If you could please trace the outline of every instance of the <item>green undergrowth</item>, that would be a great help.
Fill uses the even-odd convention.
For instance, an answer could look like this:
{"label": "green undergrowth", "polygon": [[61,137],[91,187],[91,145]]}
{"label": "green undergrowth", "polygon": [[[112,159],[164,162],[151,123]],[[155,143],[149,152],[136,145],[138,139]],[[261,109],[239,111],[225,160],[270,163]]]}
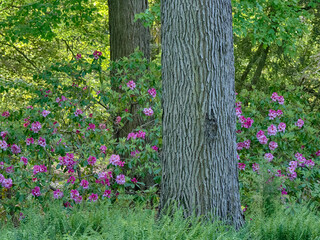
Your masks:
{"label": "green undergrowth", "polygon": [[0,223],[0,232],[1,240],[21,239],[22,240],[34,239],[38,240],[49,239],[123,239],[150,239],[154,240],[173,239],[254,239],[273,240],[271,239],[292,240],[299,239],[303,240],[312,239],[320,239],[320,219],[315,212],[306,207],[301,205],[294,207],[287,208],[279,206],[273,214],[266,217],[256,214],[250,216],[246,216],[246,224],[241,230],[237,232],[231,228],[218,222],[211,223],[202,223],[196,218],[184,219],[180,210],[171,218],[165,216],[159,220],[156,219],[157,214],[156,210],[139,207],[126,207],[119,203],[113,205],[92,203],[85,206],[77,206],[73,209],[66,209],[57,204],[53,204],[45,213],[38,208],[33,207],[24,211],[25,218],[20,223],[18,227],[14,227],[11,221]]}

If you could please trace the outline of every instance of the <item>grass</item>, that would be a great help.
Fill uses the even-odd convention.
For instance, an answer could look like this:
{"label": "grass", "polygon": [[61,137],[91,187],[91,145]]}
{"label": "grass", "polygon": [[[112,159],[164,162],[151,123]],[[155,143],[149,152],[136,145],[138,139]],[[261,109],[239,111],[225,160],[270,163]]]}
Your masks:
{"label": "grass", "polygon": [[248,220],[245,226],[241,230],[237,232],[220,222],[208,223],[200,223],[197,218],[183,219],[181,212],[179,210],[172,218],[165,216],[160,220],[156,220],[156,211],[154,210],[141,207],[130,208],[124,207],[119,203],[115,205],[101,204],[87,204],[87,206],[76,208],[72,210],[65,209],[58,205],[53,203],[49,210],[45,213],[39,214],[39,208],[34,207],[24,211],[25,218],[17,229],[10,224],[0,223],[0,235],[1,240],[19,239],[23,240],[66,239],[92,239],[96,240],[101,239],[150,239],[154,240],[173,239],[220,239],[224,240],[233,239],[253,239],[270,240],[274,239],[285,240],[297,240],[320,239],[320,218],[311,210],[301,206],[297,206],[294,211],[280,207],[270,216],[264,217],[252,214],[253,220]]}

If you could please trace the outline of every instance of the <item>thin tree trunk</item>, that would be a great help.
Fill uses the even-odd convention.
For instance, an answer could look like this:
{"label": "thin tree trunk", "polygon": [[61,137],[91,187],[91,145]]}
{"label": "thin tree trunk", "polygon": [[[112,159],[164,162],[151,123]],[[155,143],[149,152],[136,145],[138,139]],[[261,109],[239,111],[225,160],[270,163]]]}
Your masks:
{"label": "thin tree trunk", "polygon": [[174,203],[184,208],[185,216],[190,216],[193,212],[197,215],[214,216],[233,224],[238,228],[243,224],[243,219],[240,202],[236,149],[236,130],[233,45],[232,22],[231,0],[204,0],[200,1],[188,0],[162,0],[162,68],[163,90],[163,138],[162,165],[162,181],[160,205],[160,213],[167,209],[168,204]]}
{"label": "thin tree trunk", "polygon": [[239,83],[237,83],[239,87],[243,86],[244,83],[253,66],[259,58],[259,56],[260,56],[263,49],[263,43],[261,43],[259,47],[250,60],[250,61],[247,66],[245,70],[241,76]]}
{"label": "thin tree trunk", "polygon": [[266,62],[267,57],[269,50],[269,45],[267,48],[263,50],[259,60],[257,68],[252,79],[252,85],[256,85],[255,86],[258,84],[261,74]]}
{"label": "thin tree trunk", "polygon": [[116,61],[123,57],[127,57],[134,52],[137,47],[144,53],[144,57],[148,59],[150,58],[150,35],[149,28],[144,27],[140,21],[134,22],[135,13],[136,14],[143,12],[148,8],[148,0],[108,0],[109,14],[110,47],[111,61]]}

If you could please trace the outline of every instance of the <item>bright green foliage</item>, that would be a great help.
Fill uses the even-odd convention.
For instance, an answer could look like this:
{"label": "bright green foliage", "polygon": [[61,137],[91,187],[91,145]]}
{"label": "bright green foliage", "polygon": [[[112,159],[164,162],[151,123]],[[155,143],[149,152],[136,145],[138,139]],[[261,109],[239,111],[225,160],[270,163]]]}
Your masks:
{"label": "bright green foliage", "polygon": [[266,0],[252,1],[242,1],[237,0],[233,1],[234,13],[234,31],[236,36],[246,37],[248,34],[254,43],[262,43],[266,46],[276,44],[279,46],[283,46],[286,54],[294,54],[296,43],[302,36],[307,29],[307,20],[310,16],[307,11],[303,10],[303,6],[297,1],[288,1],[274,0],[270,1]]}
{"label": "bright green foliage", "polygon": [[131,208],[127,208],[124,199],[112,206],[103,204],[87,204],[82,207],[77,207],[71,211],[64,209],[55,204],[50,204],[50,210],[44,214],[39,214],[39,209],[35,206],[30,208],[23,213],[25,217],[21,222],[19,228],[14,228],[11,224],[5,225],[0,225],[0,233],[3,240],[20,239],[73,239],[77,240],[82,239],[118,239],[147,240],[178,239],[182,240],[189,239],[209,239],[232,240],[257,239],[270,240],[314,240],[319,239],[320,234],[319,223],[320,225],[319,217],[316,213],[300,206],[296,205],[292,213],[287,209],[277,206],[275,213],[268,217],[262,217],[256,214],[251,215],[252,219],[251,221],[248,216],[248,222],[246,226],[238,232],[219,222],[212,223],[208,222],[201,223],[197,218],[184,219],[181,212],[177,211],[173,217],[165,216],[160,220],[156,220],[156,211],[152,209],[144,209],[138,206]]}

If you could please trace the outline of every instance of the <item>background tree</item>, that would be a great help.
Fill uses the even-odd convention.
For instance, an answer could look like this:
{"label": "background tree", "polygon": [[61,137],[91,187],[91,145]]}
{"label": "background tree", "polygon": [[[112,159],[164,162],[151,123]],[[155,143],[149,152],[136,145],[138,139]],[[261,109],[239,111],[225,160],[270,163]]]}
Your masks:
{"label": "background tree", "polygon": [[146,11],[148,8],[148,0],[108,0],[109,14],[109,20],[110,42],[110,47],[111,61],[116,61],[123,57],[127,57],[134,52],[137,47],[139,47],[139,50],[143,52],[145,57],[148,59],[150,58],[150,33],[148,28],[144,27],[140,21],[135,21],[135,14],[137,14]]}
{"label": "background tree", "polygon": [[213,215],[234,224],[238,229],[243,223],[243,218],[241,214],[236,151],[236,142],[234,72],[234,66],[231,0],[206,0],[202,1],[184,0],[163,0],[162,5],[162,68],[163,90],[163,140],[162,163],[162,181],[160,211],[166,210],[167,204],[176,203],[184,208],[186,217],[195,212],[196,215]]}

